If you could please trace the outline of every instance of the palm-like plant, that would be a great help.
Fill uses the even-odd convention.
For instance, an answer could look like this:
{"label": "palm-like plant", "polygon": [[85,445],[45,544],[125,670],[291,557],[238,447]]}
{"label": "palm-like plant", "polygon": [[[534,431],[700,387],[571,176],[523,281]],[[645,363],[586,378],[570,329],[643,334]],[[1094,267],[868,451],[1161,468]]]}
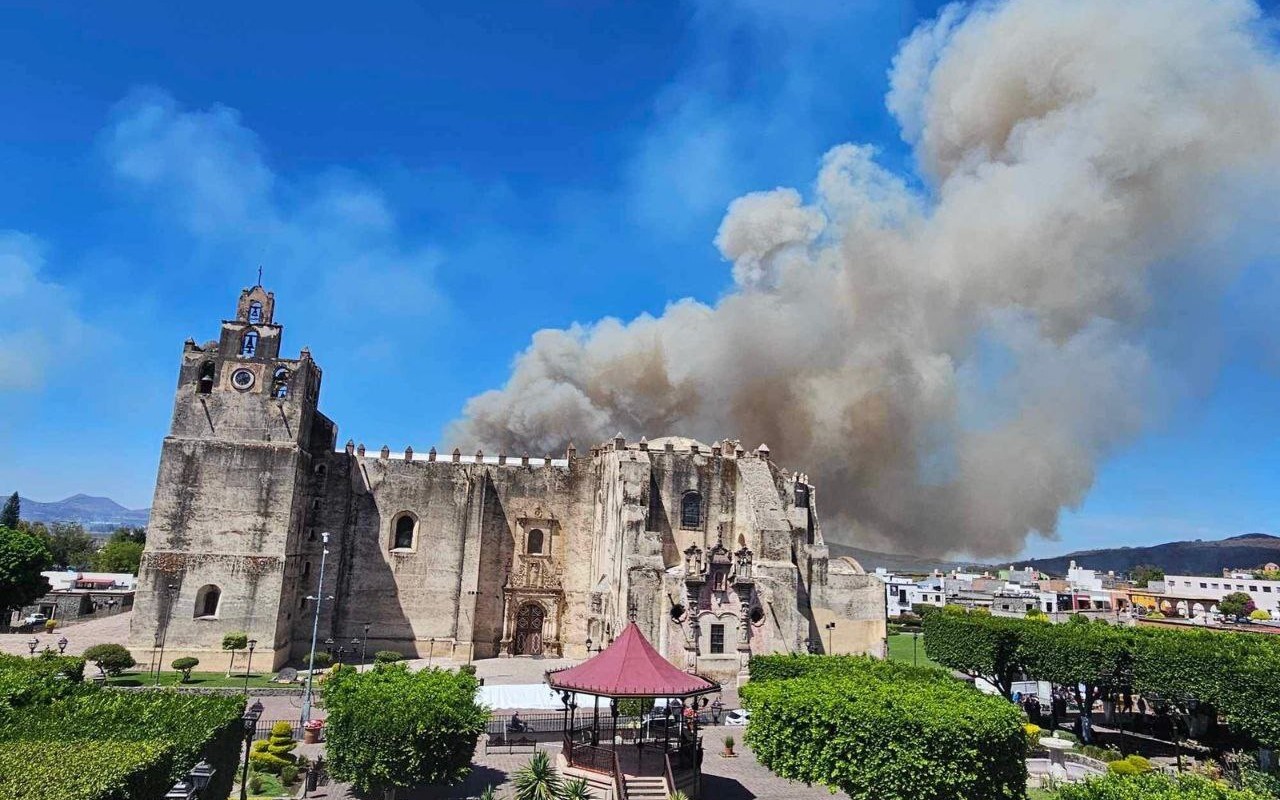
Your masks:
{"label": "palm-like plant", "polygon": [[495,790],[492,785],[489,785],[484,788],[479,796],[479,800],[497,800]]}
{"label": "palm-like plant", "polygon": [[668,800],[691,800],[683,791],[677,790],[668,795]]}
{"label": "palm-like plant", "polygon": [[513,777],[514,800],[559,800],[563,786],[563,782],[551,763],[546,751],[538,751],[533,755],[528,764],[517,771]]}
{"label": "palm-like plant", "polygon": [[574,779],[564,783],[557,800],[593,800],[588,784],[584,779]]}

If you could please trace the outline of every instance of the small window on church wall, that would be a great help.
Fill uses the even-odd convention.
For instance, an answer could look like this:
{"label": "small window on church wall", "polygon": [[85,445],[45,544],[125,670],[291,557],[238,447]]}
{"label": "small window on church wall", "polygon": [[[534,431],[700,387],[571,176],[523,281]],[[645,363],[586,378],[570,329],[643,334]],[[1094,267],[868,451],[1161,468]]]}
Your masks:
{"label": "small window on church wall", "polygon": [[398,517],[394,524],[393,549],[413,549],[417,523],[413,516],[407,513]]}
{"label": "small window on church wall", "polygon": [[215,367],[213,361],[206,361],[201,365],[198,378],[197,391],[201,394],[211,394],[214,385]]}
{"label": "small window on church wall", "polygon": [[542,530],[538,529],[533,529],[528,532],[526,547],[527,554],[542,554],[544,546],[544,534]]}
{"label": "small window on church wall", "polygon": [[258,301],[252,301],[249,306],[248,320],[250,323],[259,324],[262,320],[262,304]]}
{"label": "small window on church wall", "polygon": [[258,332],[250,330],[246,332],[242,339],[241,356],[253,357],[256,353],[258,342]]}
{"label": "small window on church wall", "polygon": [[198,618],[210,618],[218,616],[221,590],[215,585],[205,585],[197,592],[193,617]]}
{"label": "small window on church wall", "polygon": [[682,496],[681,511],[681,527],[685,529],[697,529],[701,527],[701,495],[696,492],[687,492]]}
{"label": "small window on church wall", "polygon": [[723,624],[712,624],[710,627],[710,653],[715,654],[723,654],[725,651],[724,647],[725,627]]}

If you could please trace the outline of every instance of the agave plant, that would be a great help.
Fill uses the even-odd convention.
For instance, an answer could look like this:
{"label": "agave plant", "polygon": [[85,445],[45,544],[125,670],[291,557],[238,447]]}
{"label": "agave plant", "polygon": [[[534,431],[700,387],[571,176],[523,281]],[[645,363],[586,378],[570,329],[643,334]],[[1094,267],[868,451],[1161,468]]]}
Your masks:
{"label": "agave plant", "polygon": [[683,791],[677,790],[668,795],[668,800],[691,800]]}
{"label": "agave plant", "polygon": [[518,770],[513,776],[514,800],[559,800],[563,787],[563,783],[545,751],[537,751],[525,767]]}
{"label": "agave plant", "polygon": [[487,785],[482,791],[479,796],[479,800],[497,800],[497,798],[494,787],[491,785]]}
{"label": "agave plant", "polygon": [[567,781],[563,785],[557,800],[593,800],[588,784],[584,779],[575,779]]}

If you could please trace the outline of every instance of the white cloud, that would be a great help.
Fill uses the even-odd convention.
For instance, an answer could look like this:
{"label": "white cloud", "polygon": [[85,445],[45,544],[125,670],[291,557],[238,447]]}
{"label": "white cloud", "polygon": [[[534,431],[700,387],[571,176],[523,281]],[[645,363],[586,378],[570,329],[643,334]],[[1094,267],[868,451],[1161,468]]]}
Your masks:
{"label": "white cloud", "polygon": [[45,384],[50,370],[58,361],[77,357],[77,348],[86,339],[87,327],[77,311],[74,298],[63,286],[42,276],[44,265],[43,248],[34,237],[15,231],[0,231],[0,392],[38,389]]}
{"label": "white cloud", "polygon": [[275,286],[289,286],[294,293],[314,288],[321,307],[357,308],[366,313],[422,313],[437,309],[441,302],[431,277],[443,258],[438,248],[408,244],[385,196],[354,173],[335,171],[304,180],[279,175],[270,165],[263,144],[235,110],[219,104],[204,110],[183,109],[171,95],[156,89],[137,90],[118,105],[104,137],[104,150],[114,176],[141,197],[178,221],[201,245],[212,247],[235,260],[226,266],[249,274],[254,265],[265,264]]}

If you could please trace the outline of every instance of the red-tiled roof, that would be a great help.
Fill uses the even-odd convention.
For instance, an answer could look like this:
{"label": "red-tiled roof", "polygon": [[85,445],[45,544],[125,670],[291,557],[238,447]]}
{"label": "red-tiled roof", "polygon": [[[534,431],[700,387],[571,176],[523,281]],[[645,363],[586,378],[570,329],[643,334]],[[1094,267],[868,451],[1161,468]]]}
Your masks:
{"label": "red-tiled roof", "polygon": [[717,691],[720,687],[714,682],[679,669],[662,657],[643,636],[636,624],[632,621],[605,650],[582,664],[548,673],[547,680],[552,688],[610,697],[684,697]]}

